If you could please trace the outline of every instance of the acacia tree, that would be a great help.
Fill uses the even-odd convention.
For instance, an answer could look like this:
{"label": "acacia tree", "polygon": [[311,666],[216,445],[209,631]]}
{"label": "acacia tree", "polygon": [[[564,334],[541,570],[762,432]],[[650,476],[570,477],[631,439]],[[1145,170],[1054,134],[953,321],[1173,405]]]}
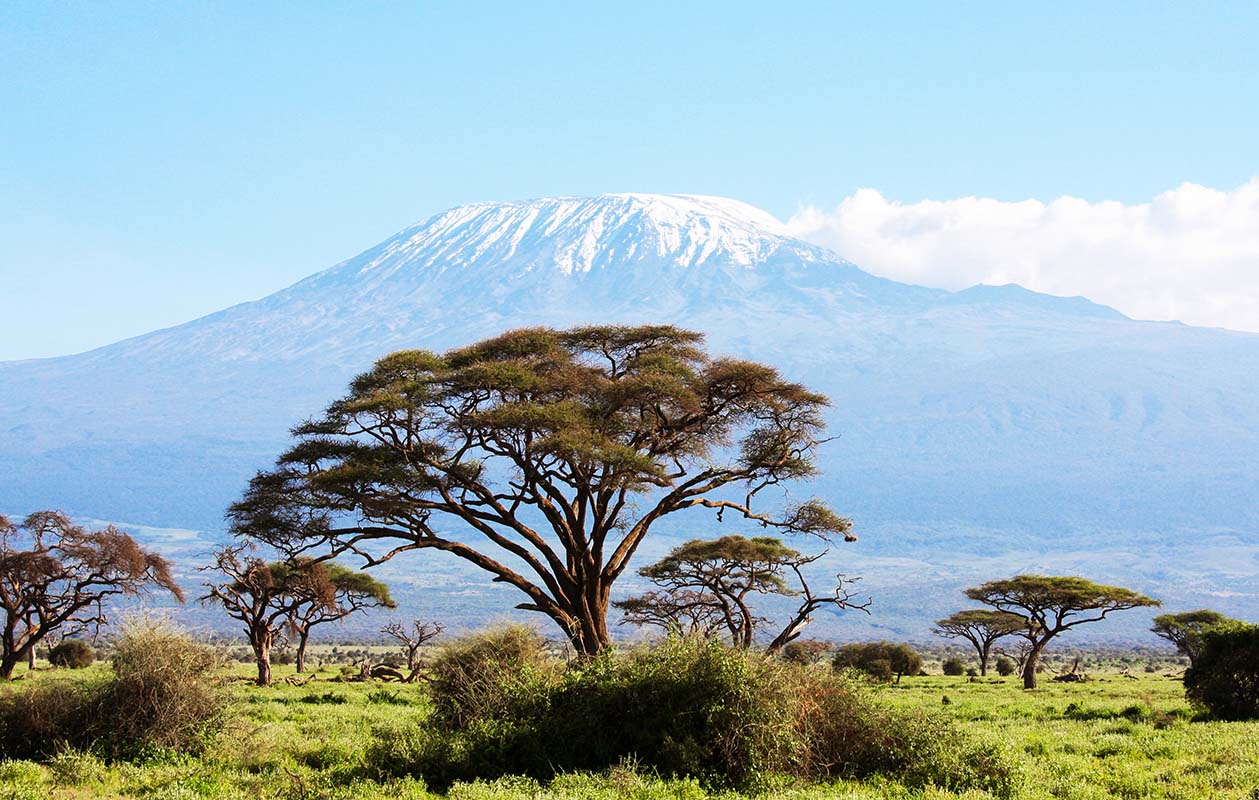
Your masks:
{"label": "acacia tree", "polygon": [[418,679],[421,668],[419,653],[423,645],[440,635],[445,629],[440,623],[428,623],[421,620],[413,620],[409,627],[398,621],[391,621],[381,628],[381,632],[398,641],[403,647],[406,654],[408,670],[406,682],[414,682]]}
{"label": "acacia tree", "polygon": [[1082,624],[1103,620],[1112,612],[1140,607],[1159,606],[1160,602],[1126,588],[1103,585],[1078,577],[1064,576],[1021,575],[1008,579],[989,582],[964,591],[968,597],[998,610],[1018,614],[1025,618],[1025,626],[1021,633],[1030,646],[1022,667],[1024,689],[1035,689],[1037,684],[1036,669],[1041,652],[1052,638],[1065,631]]}
{"label": "acacia tree", "polygon": [[[312,628],[331,622],[338,622],[355,613],[374,607],[395,608],[395,604],[386,585],[364,572],[357,572],[335,562],[318,562],[300,558],[292,562],[282,562],[270,565],[272,575],[299,602],[294,602],[285,621],[290,632],[297,637],[296,670],[299,674],[305,671],[307,645]],[[331,603],[328,596],[329,586],[331,591]]]}
{"label": "acacia tree", "polygon": [[286,632],[298,630],[294,620],[306,617],[314,620],[325,616],[338,619],[338,589],[324,563],[309,558],[269,563],[255,555],[248,545],[222,547],[214,551],[214,564],[203,569],[215,571],[225,577],[226,581],[205,583],[208,592],[199,599],[204,603],[220,605],[230,617],[243,623],[257,666],[257,685],[269,686],[272,680],[271,650],[285,639]]}
{"label": "acacia tree", "polygon": [[1191,668],[1194,664],[1201,649],[1202,634],[1208,629],[1225,623],[1234,621],[1219,612],[1203,609],[1193,611],[1159,615],[1153,618],[1152,632],[1176,646],[1177,650],[1188,658]]}
{"label": "acacia tree", "polygon": [[978,655],[980,676],[986,675],[991,652],[993,645],[998,639],[1018,633],[1026,629],[1028,622],[1027,618],[1018,614],[1002,611],[977,609],[960,611],[936,622],[935,633],[946,638],[964,638],[974,646]]}
{"label": "acacia tree", "polygon": [[64,637],[89,631],[95,634],[107,621],[106,601],[111,597],[140,595],[155,588],[166,589],[181,603],[185,597],[174,579],[169,562],[161,556],[140,546],[131,536],[111,526],[95,531],[74,524],[66,515],[55,511],[42,511],[31,514],[19,525],[0,515],[0,610],[3,614],[3,628],[0,632],[0,678],[10,680],[17,664],[32,657],[37,644],[56,631]]}
{"label": "acacia tree", "polygon": [[817,499],[789,506],[777,515],[754,509],[753,500],[768,487],[813,476],[827,400],[762,364],[706,355],[700,334],[665,326],[518,330],[443,354],[415,350],[392,353],[351,383],[349,394],[318,418],[295,428],[296,445],[279,458],[276,469],[256,475],[242,500],[229,511],[236,532],[292,552],[352,552],[375,565],[402,551],[433,548],[464,559],[527,596],[518,608],[544,613],[563,630],[579,653],[597,653],[610,643],[606,620],[612,587],[658,520],[695,507],[736,514],[781,531],[850,538],[850,524]]}
{"label": "acacia tree", "polygon": [[[826,606],[867,610],[869,603],[856,603],[840,575],[833,593],[815,596],[804,576],[803,568],[823,555],[804,556],[772,537],[727,536],[714,540],[692,540],[678,547],[658,562],[637,571],[660,588],[613,604],[624,612],[624,622],[708,634],[724,628],[734,646],[743,649],[751,648],[757,628],[769,620],[752,612],[751,601],[758,595],[798,596],[803,599],[791,618],[767,646],[767,653],[774,654],[799,636],[819,608]],[[795,588],[789,578],[794,575]]]}

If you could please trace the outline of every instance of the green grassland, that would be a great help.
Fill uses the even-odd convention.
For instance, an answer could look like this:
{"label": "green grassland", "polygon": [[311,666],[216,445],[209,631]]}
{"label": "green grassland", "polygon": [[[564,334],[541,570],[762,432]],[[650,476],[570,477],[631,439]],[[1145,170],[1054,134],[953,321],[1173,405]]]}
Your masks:
{"label": "green grassland", "polygon": [[[424,725],[429,709],[424,686],[339,682],[336,667],[325,667],[305,687],[282,683],[266,690],[236,680],[225,684],[233,701],[226,724],[199,757],[155,753],[141,761],[106,764],[89,754],[66,751],[45,764],[20,761],[0,762],[0,800],[51,800],[106,797],[186,798],[425,798],[442,796],[462,800],[549,800],[553,798],[734,798],[741,795],[708,792],[696,781],[661,780],[626,765],[603,775],[565,775],[545,787],[524,778],[456,785],[445,795],[430,794],[420,779],[377,781],[365,769],[365,755],[378,725]],[[1177,678],[1162,674],[1125,675],[1095,673],[1089,682],[1073,684],[1046,683],[1042,689],[1025,693],[1015,679],[925,676],[871,689],[882,701],[904,707],[930,709],[953,719],[960,732],[982,741],[998,743],[1020,766],[1020,798],[1259,798],[1259,724],[1196,721]],[[805,800],[897,798],[984,798],[983,792],[913,791],[888,781],[839,782],[822,785],[797,785],[767,777],[760,796]],[[59,673],[42,670],[18,682],[15,687]],[[108,667],[100,664],[76,674],[86,680]],[[292,667],[278,667],[277,679],[292,675]],[[233,667],[233,675],[245,677],[249,666]]]}

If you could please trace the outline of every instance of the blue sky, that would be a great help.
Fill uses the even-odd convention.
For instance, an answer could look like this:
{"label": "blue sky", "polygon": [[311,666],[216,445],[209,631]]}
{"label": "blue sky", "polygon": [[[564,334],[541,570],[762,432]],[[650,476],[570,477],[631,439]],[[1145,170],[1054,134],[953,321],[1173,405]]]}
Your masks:
{"label": "blue sky", "polygon": [[1003,201],[1071,197],[1136,205],[1187,182],[1229,191],[1259,174],[1259,4],[1058,3],[1048,4],[632,3],[594,9],[579,3],[132,4],[7,2],[0,7],[0,337],[0,360],[73,352],[178,322],[266,293],[351,255],[442,208],[472,201],[611,191],[689,192],[733,196],[787,219],[804,207],[832,208],[864,186],[902,203],[976,196]]}

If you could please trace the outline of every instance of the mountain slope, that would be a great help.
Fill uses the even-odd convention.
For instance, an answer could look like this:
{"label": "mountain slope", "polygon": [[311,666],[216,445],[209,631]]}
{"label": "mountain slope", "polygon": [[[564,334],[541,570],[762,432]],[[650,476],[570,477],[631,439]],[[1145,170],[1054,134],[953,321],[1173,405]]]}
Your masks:
{"label": "mountain slope", "polygon": [[[1055,298],[1014,287],[978,287],[953,293],[881,280],[824,250],[790,237],[772,216],[732,200],[689,196],[608,195],[467,206],[446,212],[280,292],[179,326],[66,358],[0,363],[0,510],[17,511],[55,505],[91,517],[212,531],[253,470],[266,465],[285,444],[287,428],[340,394],[349,378],[386,352],[404,347],[449,348],[519,325],[668,321],[707,333],[711,350],[765,360],[832,397],[834,441],[823,454],[824,477],[814,488],[856,519],[863,542],[842,551],[842,559],[886,571],[888,589],[935,574],[949,592],[971,565],[991,569],[1081,563],[1102,578],[1127,579],[1154,593],[1228,591],[1218,606],[1259,612],[1254,590],[1259,474],[1259,336],[1135,320],[1081,298]],[[1226,566],[1212,557],[1221,537],[1238,544]],[[888,624],[925,612],[889,602]],[[1153,552],[1181,554],[1172,565],[1147,558]]]}

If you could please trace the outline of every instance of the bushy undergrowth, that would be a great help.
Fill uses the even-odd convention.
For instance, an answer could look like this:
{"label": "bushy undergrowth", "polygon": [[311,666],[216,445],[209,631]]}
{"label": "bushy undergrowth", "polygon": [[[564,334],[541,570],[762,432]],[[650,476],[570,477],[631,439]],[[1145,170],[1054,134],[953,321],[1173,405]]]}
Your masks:
{"label": "bushy undergrowth", "polygon": [[90,679],[50,679],[0,695],[0,756],[8,758],[47,758],[67,748],[93,751],[112,758],[129,757],[156,749],[196,750],[219,717],[222,704],[209,675],[218,664],[211,651],[165,623],[145,619],[126,624],[116,645],[109,675]]}
{"label": "bushy undergrowth", "polygon": [[[366,757],[369,768],[381,775],[418,775],[433,785],[515,774],[544,780],[571,771],[601,772],[629,759],[664,776],[695,777],[710,785],[746,786],[769,774],[815,779],[883,774],[912,784],[984,789],[1002,797],[1013,792],[1012,768],[1000,753],[970,746],[939,717],[882,707],[844,676],[729,650],[715,643],[676,639],[651,648],[574,663],[566,669],[536,661],[540,649],[517,661],[519,667],[479,673],[473,702],[464,683],[434,682],[433,702],[442,712],[426,727],[380,727]],[[455,644],[446,658],[484,650],[488,636],[476,642]],[[444,696],[453,684],[457,697]]]}

